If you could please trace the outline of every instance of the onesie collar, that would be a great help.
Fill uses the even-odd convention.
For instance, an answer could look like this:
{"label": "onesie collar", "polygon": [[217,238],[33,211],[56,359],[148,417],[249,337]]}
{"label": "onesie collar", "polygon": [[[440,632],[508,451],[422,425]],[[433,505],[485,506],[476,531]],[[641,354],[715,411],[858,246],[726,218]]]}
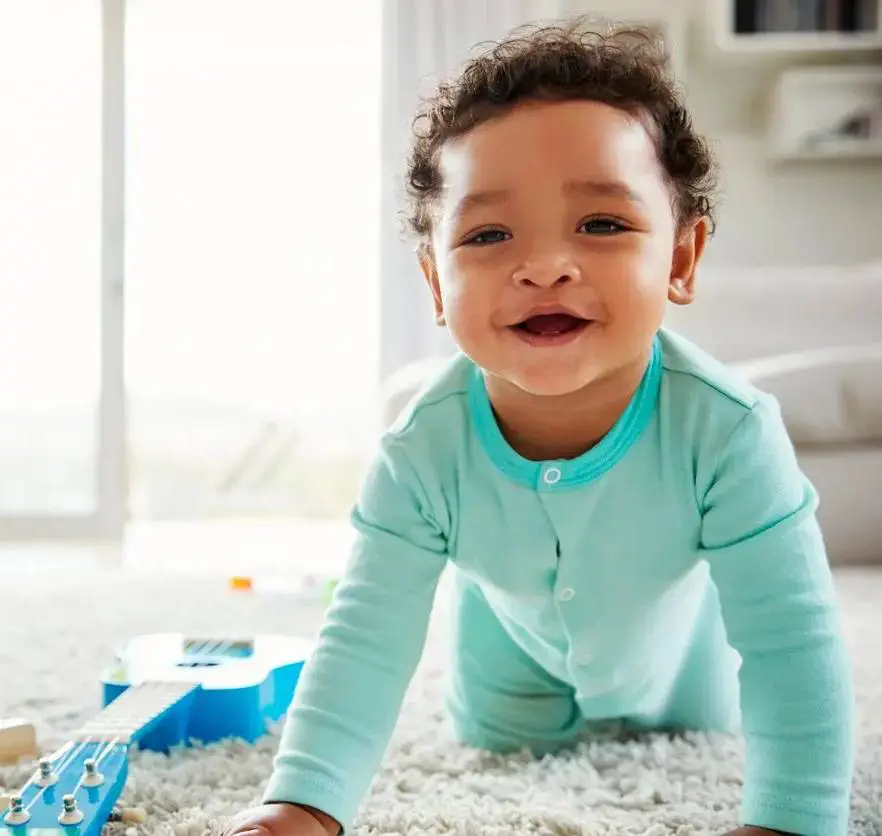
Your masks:
{"label": "onesie collar", "polygon": [[639,386],[626,409],[608,433],[592,448],[577,458],[565,460],[533,461],[522,456],[509,445],[501,432],[491,405],[482,371],[476,365],[469,387],[468,400],[473,427],[485,451],[495,466],[513,480],[537,490],[552,490],[583,485],[606,473],[622,458],[646,428],[656,408],[662,373],[662,353],[660,338],[656,335],[647,369]]}

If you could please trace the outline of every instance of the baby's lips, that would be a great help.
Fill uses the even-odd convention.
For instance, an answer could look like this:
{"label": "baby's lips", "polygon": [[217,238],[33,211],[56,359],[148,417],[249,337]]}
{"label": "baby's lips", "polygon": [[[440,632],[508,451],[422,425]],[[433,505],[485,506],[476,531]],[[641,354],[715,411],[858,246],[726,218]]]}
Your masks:
{"label": "baby's lips", "polygon": [[569,313],[552,313],[548,314],[539,314],[531,316],[514,326],[535,334],[554,334],[568,332],[584,324],[587,320]]}

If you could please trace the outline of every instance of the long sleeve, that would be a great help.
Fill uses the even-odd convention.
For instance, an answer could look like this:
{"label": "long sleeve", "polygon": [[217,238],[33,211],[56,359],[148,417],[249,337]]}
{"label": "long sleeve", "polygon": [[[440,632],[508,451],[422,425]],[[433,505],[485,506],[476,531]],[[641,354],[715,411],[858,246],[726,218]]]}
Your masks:
{"label": "long sleeve", "polygon": [[764,396],[741,420],[725,446],[703,498],[702,545],[719,595],[729,642],[742,658],[740,681],[746,765],[742,803],[742,823],[808,836],[846,836],[854,752],[852,672],[840,631],[834,587],[822,537],[816,519],[817,495],[799,468],[775,400]]}
{"label": "long sleeve", "polygon": [[305,666],[282,735],[273,773],[264,794],[264,800],[305,804],[326,812],[348,829],[380,763],[397,720],[406,690],[422,653],[436,588],[446,561],[446,539],[441,525],[435,520],[423,488],[400,442],[385,441],[367,476],[351,519],[357,531],[356,543],[346,571],[337,589],[314,653]]}

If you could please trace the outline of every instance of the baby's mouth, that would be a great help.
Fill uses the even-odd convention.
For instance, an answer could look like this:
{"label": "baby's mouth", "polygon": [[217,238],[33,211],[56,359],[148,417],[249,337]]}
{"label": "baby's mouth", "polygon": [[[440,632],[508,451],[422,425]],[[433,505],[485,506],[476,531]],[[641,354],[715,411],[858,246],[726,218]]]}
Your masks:
{"label": "baby's mouth", "polygon": [[590,324],[591,320],[584,319],[575,315],[566,313],[550,313],[533,315],[513,326],[517,330],[539,337],[551,337],[563,335],[582,330]]}

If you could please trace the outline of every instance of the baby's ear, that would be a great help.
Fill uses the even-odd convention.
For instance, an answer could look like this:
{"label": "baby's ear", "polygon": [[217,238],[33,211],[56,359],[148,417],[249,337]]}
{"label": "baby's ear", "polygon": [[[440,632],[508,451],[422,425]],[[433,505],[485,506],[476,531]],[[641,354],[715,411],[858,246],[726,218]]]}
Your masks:
{"label": "baby's ear", "polygon": [[671,265],[668,296],[670,302],[680,305],[687,305],[694,301],[697,267],[704,252],[708,236],[708,220],[702,217],[683,225],[676,240]]}
{"label": "baby's ear", "polygon": [[421,245],[418,251],[418,258],[422,272],[432,294],[434,307],[434,313],[436,324],[441,325],[445,324],[443,305],[436,262],[432,248],[428,245]]}
{"label": "baby's ear", "polygon": [[694,301],[694,278],[690,284],[687,284],[683,278],[677,277],[672,277],[669,284],[668,297],[669,301],[675,304],[684,306],[690,304]]}

